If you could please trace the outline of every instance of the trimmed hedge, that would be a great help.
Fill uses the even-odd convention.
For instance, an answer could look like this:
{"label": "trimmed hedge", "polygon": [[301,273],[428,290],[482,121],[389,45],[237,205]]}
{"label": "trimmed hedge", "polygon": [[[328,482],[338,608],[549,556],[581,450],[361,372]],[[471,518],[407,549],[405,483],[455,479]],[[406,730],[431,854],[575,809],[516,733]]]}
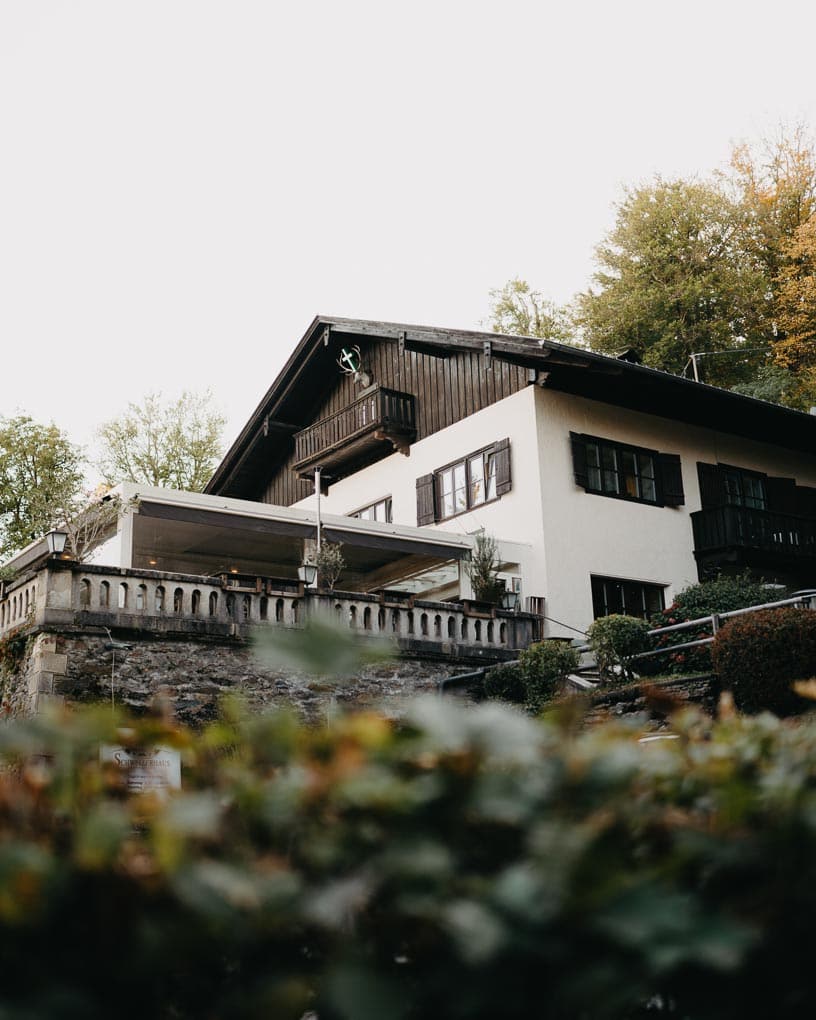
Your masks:
{"label": "trimmed hedge", "polygon": [[600,676],[607,681],[626,681],[632,678],[635,670],[631,664],[632,656],[647,651],[651,647],[648,635],[651,626],[643,619],[619,614],[612,614],[608,616],[596,619],[587,631],[587,637],[595,657]]}
{"label": "trimmed hedge", "polygon": [[521,652],[519,658],[521,675],[525,691],[525,700],[528,707],[535,712],[540,711],[542,707],[556,695],[559,684],[578,667],[579,654],[575,648],[563,641],[549,640],[533,644]]}
{"label": "trimmed hedge", "polygon": [[792,682],[816,677],[816,611],[786,607],[773,610],[762,610],[729,620],[718,633],[712,646],[712,656],[715,669],[725,687],[732,689],[737,706],[743,711],[754,712],[766,709],[782,714],[796,712],[804,703],[791,689]]}
{"label": "trimmed hedge", "polygon": [[[651,627],[656,629],[704,617],[774,601],[776,596],[762,583],[753,580],[746,575],[734,577],[721,576],[714,580],[691,585],[679,593],[672,604],[662,612],[654,615],[651,620]],[[710,671],[712,667],[710,646],[704,646],[694,649],[685,649],[675,653],[669,652],[642,662],[643,671],[679,674]],[[703,629],[699,632],[686,630],[660,636],[657,640],[657,647],[667,647],[711,636],[710,629]]]}
{"label": "trimmed hedge", "polygon": [[568,644],[554,640],[545,640],[531,645],[520,653],[518,664],[494,666],[485,674],[483,690],[486,697],[526,706],[531,712],[537,712],[558,693],[558,687],[567,675],[578,667],[579,653]]}

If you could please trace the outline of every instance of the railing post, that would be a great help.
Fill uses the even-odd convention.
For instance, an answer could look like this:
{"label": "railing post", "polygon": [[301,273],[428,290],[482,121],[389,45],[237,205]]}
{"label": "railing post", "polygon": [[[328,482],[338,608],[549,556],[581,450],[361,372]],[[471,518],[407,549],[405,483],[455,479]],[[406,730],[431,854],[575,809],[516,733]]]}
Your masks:
{"label": "railing post", "polygon": [[712,634],[715,635],[717,634],[721,626],[719,614],[712,614],[711,618],[712,630]]}

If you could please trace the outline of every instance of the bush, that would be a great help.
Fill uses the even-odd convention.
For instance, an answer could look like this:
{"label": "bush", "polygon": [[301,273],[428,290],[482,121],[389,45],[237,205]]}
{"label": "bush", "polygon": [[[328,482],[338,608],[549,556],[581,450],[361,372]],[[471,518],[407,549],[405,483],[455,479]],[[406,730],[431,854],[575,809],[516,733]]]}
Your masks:
{"label": "bush", "polygon": [[[651,627],[657,629],[715,614],[724,613],[772,601],[775,597],[765,584],[752,580],[747,574],[735,577],[721,576],[714,580],[692,585],[680,592],[668,608],[652,617]],[[702,646],[696,649],[686,649],[676,653],[669,652],[645,661],[648,671],[654,670],[678,674],[710,671],[712,667],[710,646]],[[697,639],[711,636],[710,628],[704,628],[699,631],[687,630],[660,636],[657,640],[657,647],[669,647]]]}
{"label": "bush", "polygon": [[579,657],[577,650],[562,641],[549,640],[533,644],[520,653],[519,660],[526,705],[533,711],[539,711],[544,704],[552,699],[557,692],[558,686],[566,676],[577,668]]}
{"label": "bush", "polygon": [[525,700],[525,690],[520,667],[516,665],[498,665],[487,671],[484,678],[483,689],[486,697],[517,704],[523,704]]}
{"label": "bush", "polygon": [[[0,773],[0,955],[3,961],[0,1013],[3,1017],[99,1020],[113,1016],[298,1020],[309,1010],[330,1019],[530,1020],[626,1020],[655,1015],[715,1020],[755,1017],[798,1020],[816,1012],[811,930],[816,907],[816,723],[788,727],[769,716],[712,722],[694,712],[672,720],[678,740],[639,745],[631,731],[608,723],[578,734],[487,702],[472,709],[442,698],[412,702],[402,724],[371,713],[339,718],[332,727],[305,728],[289,715],[230,716],[197,733],[147,720],[79,712],[4,725],[0,730]],[[183,790],[162,801],[126,793],[121,774],[99,760],[99,743],[171,744],[184,752]]]}
{"label": "bush", "polygon": [[651,645],[648,636],[650,625],[642,619],[618,614],[614,614],[596,619],[587,632],[588,640],[596,659],[600,676],[607,680],[629,680],[635,675],[630,663],[633,655],[649,650]]}
{"label": "bush", "polygon": [[724,686],[733,690],[736,705],[744,711],[753,712],[767,709],[784,715],[802,708],[803,702],[791,689],[792,682],[816,677],[816,611],[791,607],[772,610],[763,610],[729,620],[716,636],[712,649],[714,667]]}

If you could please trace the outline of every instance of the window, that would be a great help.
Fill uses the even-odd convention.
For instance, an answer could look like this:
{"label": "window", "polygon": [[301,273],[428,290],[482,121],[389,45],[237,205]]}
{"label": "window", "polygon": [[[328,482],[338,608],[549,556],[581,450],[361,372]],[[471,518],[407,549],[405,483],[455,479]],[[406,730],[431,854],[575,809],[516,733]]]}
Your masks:
{"label": "window", "polygon": [[359,519],[378,521],[388,523],[392,523],[392,500],[390,496],[386,498],[362,508],[348,515]]}
{"label": "window", "polygon": [[726,494],[726,502],[754,509],[766,509],[765,487],[761,476],[750,474],[738,469],[725,468],[724,475]]}
{"label": "window", "polygon": [[622,614],[647,619],[653,614],[661,611],[665,608],[664,589],[663,585],[592,575],[591,580],[594,619],[614,614]]}
{"label": "window", "polygon": [[511,489],[510,454],[509,438],[467,455],[417,480],[417,519],[420,526],[447,519],[498,499]]}
{"label": "window", "polygon": [[590,493],[659,505],[677,506],[685,503],[680,458],[674,454],[666,454],[597,437],[570,433],[575,482]]}
{"label": "window", "polygon": [[[760,473],[724,464],[708,464],[697,462],[702,508],[706,509],[727,505],[734,505],[756,510],[777,509],[783,512],[796,512],[796,486],[792,480],[769,478]],[[769,488],[775,499],[769,500]]]}

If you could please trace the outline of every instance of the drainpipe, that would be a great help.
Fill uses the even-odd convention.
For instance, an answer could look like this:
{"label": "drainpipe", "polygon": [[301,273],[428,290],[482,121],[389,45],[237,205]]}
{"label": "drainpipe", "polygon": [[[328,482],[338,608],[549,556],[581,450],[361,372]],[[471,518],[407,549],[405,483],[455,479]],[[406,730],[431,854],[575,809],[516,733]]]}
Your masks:
{"label": "drainpipe", "polygon": [[316,512],[316,518],[317,522],[316,531],[316,548],[318,557],[321,549],[321,533],[322,529],[321,522],[321,470],[318,466],[315,470],[315,476]]}

